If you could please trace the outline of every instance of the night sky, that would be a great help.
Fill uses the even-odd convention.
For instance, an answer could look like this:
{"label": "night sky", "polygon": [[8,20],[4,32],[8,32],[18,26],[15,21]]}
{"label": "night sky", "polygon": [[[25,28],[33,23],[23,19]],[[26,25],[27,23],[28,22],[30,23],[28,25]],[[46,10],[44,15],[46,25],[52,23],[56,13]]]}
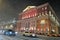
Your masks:
{"label": "night sky", "polygon": [[56,13],[59,19],[60,17],[60,1],[58,0],[0,0],[0,23],[11,21],[15,18],[17,18],[19,13],[23,11],[22,10],[26,8],[28,5],[32,5],[37,6],[43,4],[47,2],[51,5],[53,9]]}

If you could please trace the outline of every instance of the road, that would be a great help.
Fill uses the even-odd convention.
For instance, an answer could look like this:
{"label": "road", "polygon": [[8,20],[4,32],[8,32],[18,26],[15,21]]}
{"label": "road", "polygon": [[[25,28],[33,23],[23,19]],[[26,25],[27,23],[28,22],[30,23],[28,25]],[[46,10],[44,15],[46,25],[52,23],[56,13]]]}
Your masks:
{"label": "road", "polygon": [[12,37],[14,36],[9,37],[11,36],[0,35],[0,40],[60,40],[60,37],[50,37],[40,36],[39,38],[27,37],[19,35]]}

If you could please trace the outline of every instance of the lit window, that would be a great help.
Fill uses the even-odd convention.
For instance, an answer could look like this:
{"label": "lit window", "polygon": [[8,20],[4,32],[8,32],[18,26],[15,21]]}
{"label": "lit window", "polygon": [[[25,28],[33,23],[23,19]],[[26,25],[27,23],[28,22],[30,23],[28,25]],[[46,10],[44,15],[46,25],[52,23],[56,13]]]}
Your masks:
{"label": "lit window", "polygon": [[48,26],[46,30],[48,33],[49,29]]}
{"label": "lit window", "polygon": [[48,30],[49,32],[49,27]]}
{"label": "lit window", "polygon": [[59,25],[59,23],[56,19],[56,24]]}
{"label": "lit window", "polygon": [[48,12],[51,14],[51,11]]}
{"label": "lit window", "polygon": [[25,27],[21,27],[21,30],[25,30]]}
{"label": "lit window", "polygon": [[41,33],[43,29],[41,27]]}
{"label": "lit window", "polygon": [[29,16],[30,18],[30,15]]}
{"label": "lit window", "polygon": [[42,12],[43,17],[44,16],[44,12]]}
{"label": "lit window", "polygon": [[23,30],[22,26],[21,29],[22,30]]}
{"label": "lit window", "polygon": [[34,30],[36,30],[36,27],[34,27]]}
{"label": "lit window", "polygon": [[8,28],[8,26],[5,27]]}
{"label": "lit window", "polygon": [[34,18],[34,13],[33,16]]}
{"label": "lit window", "polygon": [[44,10],[44,8],[41,9]]}
{"label": "lit window", "polygon": [[39,19],[39,16],[38,17]]}
{"label": "lit window", "polygon": [[28,28],[24,29],[27,31],[30,29]]}
{"label": "lit window", "polygon": [[39,27],[37,30],[39,31]]}
{"label": "lit window", "polygon": [[22,29],[25,30],[25,27]]}
{"label": "lit window", "polygon": [[45,15],[47,15],[48,17],[47,11],[45,11]]}
{"label": "lit window", "polygon": [[33,27],[30,28],[33,30]]}
{"label": "lit window", "polygon": [[29,30],[33,30],[33,27],[30,27]]}
{"label": "lit window", "polygon": [[51,11],[49,11],[49,16],[51,16]]}
{"label": "lit window", "polygon": [[41,16],[41,13],[39,13],[39,16]]}
{"label": "lit window", "polygon": [[51,15],[52,17],[53,19],[53,14]]}
{"label": "lit window", "polygon": [[52,32],[55,32],[54,28],[53,30],[52,28]]}
{"label": "lit window", "polygon": [[13,26],[14,25],[10,25],[11,29]]}
{"label": "lit window", "polygon": [[40,24],[45,24],[45,20],[41,20]]}
{"label": "lit window", "polygon": [[25,17],[28,18],[28,16]]}
{"label": "lit window", "polygon": [[45,7],[45,11],[47,8],[48,7]]}
{"label": "lit window", "polygon": [[35,12],[35,17],[37,15]]}
{"label": "lit window", "polygon": [[53,17],[53,21],[55,21],[55,17]]}

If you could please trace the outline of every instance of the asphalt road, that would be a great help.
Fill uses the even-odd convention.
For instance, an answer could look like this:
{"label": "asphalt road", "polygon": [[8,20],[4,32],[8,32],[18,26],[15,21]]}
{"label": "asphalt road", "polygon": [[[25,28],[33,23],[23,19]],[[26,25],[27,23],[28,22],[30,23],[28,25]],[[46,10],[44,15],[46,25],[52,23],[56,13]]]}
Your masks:
{"label": "asphalt road", "polygon": [[41,36],[37,38],[29,37],[27,37],[19,35],[12,37],[14,36],[10,36],[0,35],[0,40],[60,40],[60,37],[49,37]]}

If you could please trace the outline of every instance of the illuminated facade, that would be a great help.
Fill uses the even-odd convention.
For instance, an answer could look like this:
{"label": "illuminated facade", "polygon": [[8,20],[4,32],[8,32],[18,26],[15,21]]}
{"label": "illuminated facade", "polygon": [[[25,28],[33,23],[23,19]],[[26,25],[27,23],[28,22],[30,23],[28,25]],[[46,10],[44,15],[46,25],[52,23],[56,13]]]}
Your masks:
{"label": "illuminated facade", "polygon": [[38,6],[29,6],[25,9],[24,9],[22,13],[20,13],[18,18],[16,30],[20,32],[26,31],[30,32],[39,33],[49,34],[54,33],[58,34],[59,21],[58,23],[57,19],[58,19],[55,13],[51,7],[47,2],[46,4],[45,4]]}

